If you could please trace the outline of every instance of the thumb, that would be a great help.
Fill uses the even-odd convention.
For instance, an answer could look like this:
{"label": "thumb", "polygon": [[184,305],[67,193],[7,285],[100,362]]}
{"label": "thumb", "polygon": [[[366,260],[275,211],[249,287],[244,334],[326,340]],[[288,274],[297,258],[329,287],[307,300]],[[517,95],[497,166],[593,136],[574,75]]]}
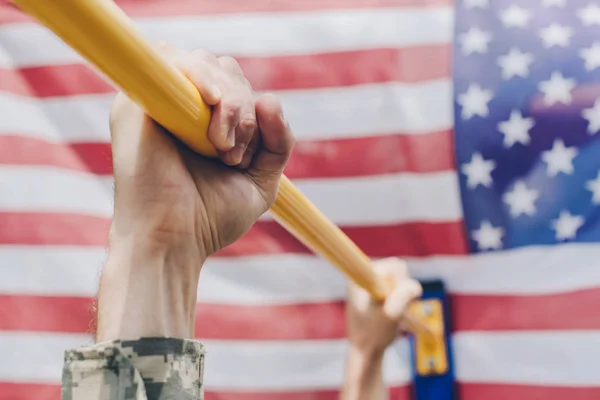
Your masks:
{"label": "thumb", "polygon": [[399,321],[405,312],[409,303],[416,298],[421,296],[422,292],[422,287],[416,280],[410,279],[400,280],[394,289],[388,296],[384,304],[384,313],[388,318]]}
{"label": "thumb", "polygon": [[253,159],[248,171],[249,175],[260,189],[264,195],[268,196],[269,206],[274,200],[276,195],[279,179],[291,154],[295,140],[291,129],[283,117],[283,113],[281,104],[277,98],[271,94],[265,94],[255,101],[255,109],[259,130],[261,145]]}

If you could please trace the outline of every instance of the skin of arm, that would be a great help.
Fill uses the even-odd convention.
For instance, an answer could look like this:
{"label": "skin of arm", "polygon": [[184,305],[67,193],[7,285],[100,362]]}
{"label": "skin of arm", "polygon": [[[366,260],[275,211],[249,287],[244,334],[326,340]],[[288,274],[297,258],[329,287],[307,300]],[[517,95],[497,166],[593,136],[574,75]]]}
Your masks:
{"label": "skin of arm", "polygon": [[201,269],[206,258],[240,238],[274,202],[280,178],[294,144],[292,132],[283,117],[281,106],[275,95],[264,95],[255,100],[249,83],[235,60],[229,57],[218,57],[201,50],[186,52],[164,44],[159,46],[162,55],[177,67],[194,83],[212,111],[207,137],[218,151],[218,159],[208,159],[194,153],[145,115],[143,111],[123,94],[118,94],[111,109],[110,124],[115,191],[114,210],[109,237],[108,257],[102,272],[97,300],[96,345],[65,350],[62,380],[62,400],[106,399],[115,400],[195,400],[203,398],[204,348],[194,337],[197,288]]}
{"label": "skin of arm", "polygon": [[384,302],[378,302],[372,299],[366,291],[351,283],[349,289],[349,296],[346,307],[347,325],[349,347],[346,364],[345,379],[340,398],[342,400],[385,400],[389,397],[383,381],[383,359],[385,351],[397,336],[402,317],[409,303],[422,294],[422,287],[417,281],[410,278],[406,264],[398,259],[390,258],[375,262],[373,266],[377,274],[392,285],[393,289]]}
{"label": "skin of arm", "polygon": [[207,159],[192,152],[143,113],[141,109],[123,94],[118,95],[112,106],[110,120],[115,186],[114,214],[109,237],[109,252],[100,281],[97,303],[96,341],[145,337],[167,337],[194,338],[196,294],[201,268],[207,257],[241,237],[272,204],[276,196],[280,177],[294,145],[294,137],[283,115],[280,102],[271,94],[255,99],[249,84],[237,62],[232,57],[218,57],[201,50],[187,52],[163,43],[158,46],[162,55],[177,67],[195,84],[206,103],[213,108],[207,137],[219,152],[219,159]]}

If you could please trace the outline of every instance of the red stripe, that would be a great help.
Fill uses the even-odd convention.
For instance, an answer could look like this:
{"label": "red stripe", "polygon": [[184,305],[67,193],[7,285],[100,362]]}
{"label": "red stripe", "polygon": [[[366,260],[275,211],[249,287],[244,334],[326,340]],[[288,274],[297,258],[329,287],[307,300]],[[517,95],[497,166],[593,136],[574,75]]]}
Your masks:
{"label": "red stripe", "polygon": [[88,246],[105,246],[110,225],[110,221],[104,218],[72,214],[44,213],[20,213],[0,212],[0,243],[18,245],[65,245]]}
{"label": "red stripe", "polygon": [[[205,400],[316,400],[339,400],[339,390],[303,390],[305,391],[285,392],[225,392],[205,391]],[[0,382],[0,400],[61,400],[60,385],[24,383]],[[389,393],[390,399],[397,400],[411,400],[411,387],[409,385],[390,388]]]}
{"label": "red stripe", "polygon": [[[453,145],[453,133],[449,130],[426,134],[414,135],[402,134],[346,139],[298,142],[285,171],[287,176],[292,179],[345,177],[379,175],[406,172],[417,173],[440,172],[454,170]],[[102,175],[112,175],[112,161],[110,144],[106,142],[76,143],[52,143],[41,139],[23,136],[0,136],[0,164],[50,166]],[[432,151],[436,153],[436,157],[428,156]]]}
{"label": "red stripe", "polygon": [[[262,1],[240,0],[205,0],[201,1],[195,0],[117,0],[116,3],[129,15],[133,17],[158,17],[215,14],[264,12],[288,12],[343,9],[383,8],[399,7],[422,8],[438,6],[444,6],[452,4],[450,0],[323,0],[301,1],[279,0]],[[0,0],[0,23],[11,23],[32,21],[29,17],[25,15],[10,4],[9,0]]]}
{"label": "red stripe", "polygon": [[[212,304],[201,303],[197,305],[196,337],[203,339],[252,340],[282,340],[331,339],[346,338],[344,302],[323,303],[270,306],[251,306]],[[61,297],[14,295],[0,295],[0,331],[25,331],[75,333],[91,333],[93,316],[91,299],[82,297]]]}
{"label": "red stripe", "polygon": [[[372,257],[411,256],[415,257],[437,254],[468,254],[461,221],[443,223],[410,223],[382,226],[342,227],[343,231],[361,248]],[[18,245],[63,245],[86,246],[105,246],[110,223],[108,219],[77,214],[0,212],[0,220],[2,224],[0,231],[0,243]],[[271,221],[258,221],[244,237],[220,252],[216,256],[236,256],[289,253],[307,254],[311,252],[288,233],[278,223]]]}
{"label": "red stripe", "polygon": [[[342,301],[283,305],[254,305],[250,306],[200,303],[197,307],[196,336],[203,339],[250,340],[281,340],[334,339],[346,337],[344,305]],[[565,330],[600,330],[600,320],[593,317],[600,302],[600,288],[563,294],[536,296],[471,296],[456,294],[451,295],[453,324],[454,331]],[[0,295],[0,330],[75,333],[91,332],[91,299],[80,297],[63,297],[12,295]]]}
{"label": "red stripe", "polygon": [[557,294],[533,295],[468,295],[460,294],[452,296],[452,305],[454,320],[454,329],[459,330],[486,331],[505,330],[543,330],[600,329],[600,319],[596,317],[598,313],[597,309],[600,302],[600,288],[582,290]]}
{"label": "red stripe", "polygon": [[[382,226],[348,227],[340,227],[365,253],[372,257],[410,256],[417,257],[438,254],[467,254],[466,242],[461,221],[443,223],[410,223]],[[224,256],[235,256],[282,253],[308,253],[307,249],[284,230],[281,226],[274,222],[261,221],[252,228],[250,233],[218,254]]]}
{"label": "red stripe", "polygon": [[459,400],[533,400],[595,400],[600,399],[600,385],[595,387],[576,387],[554,386],[514,385],[507,384],[464,383],[458,383]]}
{"label": "red stripe", "polygon": [[0,164],[11,165],[21,165],[52,166],[76,171],[87,172],[100,175],[112,175],[112,157],[110,143],[105,142],[75,143],[52,143],[41,139],[23,136],[0,136]]}
{"label": "red stripe", "polygon": [[[573,387],[551,386],[514,385],[502,384],[458,383],[459,399],[464,400],[506,400],[510,399],[529,400],[597,400],[600,396],[600,387]],[[206,391],[205,400],[338,400],[339,391],[313,391],[266,393],[237,392],[233,393]],[[34,398],[38,400],[60,400],[60,385],[24,383],[0,382],[0,400],[30,400]],[[389,397],[394,400],[411,400],[411,388],[407,386],[391,388]]]}
{"label": "red stripe", "polygon": [[[246,75],[255,90],[287,90],[344,86],[373,83],[396,82],[418,82],[443,78],[450,76],[451,45],[447,44],[410,47],[399,49],[375,49],[319,54],[237,58]],[[68,65],[50,65],[17,69],[0,69],[0,91],[6,91],[25,96],[44,97],[107,93],[116,91],[109,83],[95,71],[83,64],[70,64]]]}

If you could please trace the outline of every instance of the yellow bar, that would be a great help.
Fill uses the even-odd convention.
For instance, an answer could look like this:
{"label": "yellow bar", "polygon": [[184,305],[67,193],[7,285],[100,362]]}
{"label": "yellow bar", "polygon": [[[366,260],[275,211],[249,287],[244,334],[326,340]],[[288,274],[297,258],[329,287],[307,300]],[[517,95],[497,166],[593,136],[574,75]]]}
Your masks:
{"label": "yellow bar", "polygon": [[[150,116],[197,152],[207,156],[216,156],[215,150],[205,137],[210,119],[210,109],[203,102],[196,88],[176,69],[164,60],[146,40],[140,35],[126,15],[111,0],[14,0],[22,9],[39,20],[106,75],[144,109]],[[388,290],[383,281],[374,273],[369,259],[345,234],[322,214],[287,178],[282,177],[278,197],[270,211],[278,222],[303,243],[338,267],[360,286],[370,292],[375,299],[384,299]]]}
{"label": "yellow bar", "polygon": [[106,75],[115,84],[144,109],[150,116],[196,151],[206,156],[216,156],[215,149],[206,138],[206,134],[210,120],[210,109],[202,100],[196,88],[184,75],[163,59],[135,28],[126,14],[114,2],[106,0],[16,0],[15,3],[28,13],[36,18]]}

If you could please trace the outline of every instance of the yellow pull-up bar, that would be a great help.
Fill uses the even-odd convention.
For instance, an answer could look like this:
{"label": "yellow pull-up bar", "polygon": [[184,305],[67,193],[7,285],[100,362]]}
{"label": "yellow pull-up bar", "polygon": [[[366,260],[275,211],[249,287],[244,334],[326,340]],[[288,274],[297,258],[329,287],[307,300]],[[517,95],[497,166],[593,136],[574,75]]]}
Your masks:
{"label": "yellow pull-up bar", "polygon": [[[16,4],[50,29],[105,74],[145,110],[147,114],[197,152],[206,156],[216,156],[215,150],[207,139],[206,134],[210,119],[210,109],[202,100],[196,88],[186,77],[170,64],[141,36],[125,13],[112,0],[13,0]],[[383,300],[390,289],[371,267],[369,258],[336,226],[321,213],[295,186],[289,179],[283,176],[280,183],[279,193],[270,211],[278,222],[311,250],[321,255],[340,269],[357,284],[365,289],[377,300]]]}

